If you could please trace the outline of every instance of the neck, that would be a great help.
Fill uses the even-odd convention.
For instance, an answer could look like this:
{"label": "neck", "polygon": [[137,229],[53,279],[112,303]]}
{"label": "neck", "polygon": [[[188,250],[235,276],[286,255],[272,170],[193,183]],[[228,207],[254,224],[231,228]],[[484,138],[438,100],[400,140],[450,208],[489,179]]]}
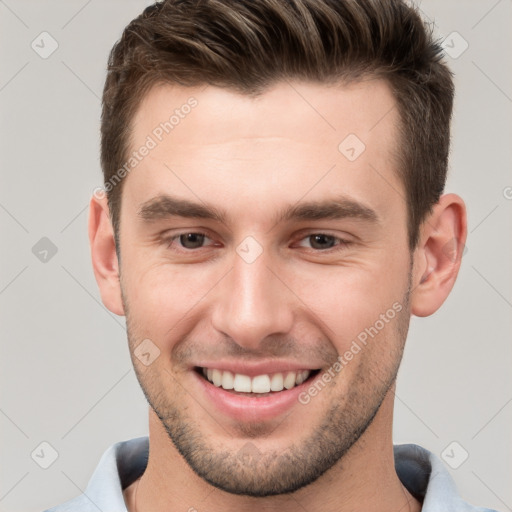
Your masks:
{"label": "neck", "polygon": [[215,488],[196,475],[177,451],[155,413],[150,408],[149,417],[149,429],[150,445],[148,465],[142,477],[125,491],[129,512],[162,512],[172,509],[194,511],[223,512],[233,510],[276,512],[296,512],[298,505],[309,512],[346,512],[351,511],[380,512],[419,512],[422,506],[412,497],[401,483],[395,471],[391,432],[393,409],[393,385],[371,425],[340,461],[312,484],[291,494],[261,498],[234,495]]}

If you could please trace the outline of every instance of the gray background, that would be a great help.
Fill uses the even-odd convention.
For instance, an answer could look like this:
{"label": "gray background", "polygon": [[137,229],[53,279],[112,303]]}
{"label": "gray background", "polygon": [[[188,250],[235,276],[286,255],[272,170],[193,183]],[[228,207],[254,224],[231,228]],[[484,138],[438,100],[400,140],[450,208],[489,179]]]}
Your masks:
{"label": "gray background", "polygon": [[[147,434],[147,406],[138,385],[128,354],[123,319],[109,313],[102,305],[92,271],[87,236],[87,204],[94,188],[101,185],[98,151],[100,100],[108,52],[124,26],[150,2],[142,0],[74,0],[70,1],[0,0],[0,45],[1,159],[0,220],[2,239],[0,274],[0,433],[0,511],[37,511],[64,501],[83,491],[102,453],[111,443]],[[512,416],[511,340],[512,298],[511,280],[512,234],[511,116],[512,98],[510,55],[512,0],[449,1],[431,0],[419,4],[426,16],[435,20],[438,37],[446,38],[453,56],[448,58],[456,77],[457,92],[451,170],[447,190],[459,193],[468,202],[469,238],[458,281],[441,311],[427,319],[413,318],[406,351],[398,381],[394,434],[394,443],[415,442],[441,456],[447,445],[450,464],[460,463],[466,452],[470,455],[457,469],[450,469],[464,498],[475,504],[512,511],[512,442],[510,431]],[[52,40],[40,32],[47,31],[59,47],[45,59],[30,46],[33,40],[39,52],[51,50]],[[59,455],[52,464],[52,449],[40,443],[48,442]],[[46,236],[58,251],[53,255],[48,242],[39,240]]]}

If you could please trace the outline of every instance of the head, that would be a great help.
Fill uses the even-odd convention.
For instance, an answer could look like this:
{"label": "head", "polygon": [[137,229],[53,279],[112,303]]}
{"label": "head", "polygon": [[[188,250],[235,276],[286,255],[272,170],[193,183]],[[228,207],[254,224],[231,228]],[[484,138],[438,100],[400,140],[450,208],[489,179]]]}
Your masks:
{"label": "head", "polygon": [[[385,403],[387,420],[411,314],[425,316],[437,311],[451,290],[460,264],[460,250],[466,235],[464,203],[454,194],[442,196],[446,178],[454,84],[439,47],[415,10],[401,1],[268,0],[246,1],[167,1],[153,5],[128,25],[111,54],[103,99],[101,155],[107,199],[92,198],[89,230],[96,276],[106,307],[127,317],[129,346],[138,378],[154,414],[190,467],[205,480],[229,492],[257,496],[287,493],[311,483],[345,458],[369,430]],[[229,381],[228,369],[245,377],[264,376],[248,382],[257,387],[299,369],[295,387],[268,397],[239,395],[218,389],[219,379]],[[382,419],[373,435],[384,435]]]}

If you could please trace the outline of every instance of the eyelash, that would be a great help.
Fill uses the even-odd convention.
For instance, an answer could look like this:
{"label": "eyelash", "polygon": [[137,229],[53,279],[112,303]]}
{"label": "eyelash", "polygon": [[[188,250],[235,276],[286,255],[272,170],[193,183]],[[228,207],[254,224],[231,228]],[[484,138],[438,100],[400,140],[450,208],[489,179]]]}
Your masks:
{"label": "eyelash", "polygon": [[[352,244],[352,242],[324,232],[314,232],[300,238],[299,242],[316,235],[322,235],[333,238],[336,243],[336,245],[330,248],[323,249],[306,248],[316,253],[330,253],[343,250]],[[188,234],[201,235],[211,240],[207,233],[199,231],[186,231],[164,238],[163,241],[167,246],[168,249],[171,249],[171,245],[182,236]],[[187,253],[192,253],[204,248],[206,247],[201,247],[194,249],[189,249],[182,247],[176,252]]]}

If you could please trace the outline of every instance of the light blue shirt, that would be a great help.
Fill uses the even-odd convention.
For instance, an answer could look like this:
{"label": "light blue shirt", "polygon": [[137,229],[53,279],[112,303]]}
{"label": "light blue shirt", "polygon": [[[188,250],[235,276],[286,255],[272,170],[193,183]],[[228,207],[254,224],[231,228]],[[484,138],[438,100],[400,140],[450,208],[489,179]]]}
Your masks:
{"label": "light blue shirt", "polygon": [[[113,444],[103,455],[88,484],[84,494],[44,512],[106,512],[127,512],[123,494],[124,489],[142,475],[147,465],[149,450],[149,437],[141,437]],[[462,500],[457,491],[453,480],[441,460],[427,450],[415,444],[394,445],[395,466],[398,477],[410,493],[422,503],[422,512],[497,512],[490,509],[475,507]]]}

